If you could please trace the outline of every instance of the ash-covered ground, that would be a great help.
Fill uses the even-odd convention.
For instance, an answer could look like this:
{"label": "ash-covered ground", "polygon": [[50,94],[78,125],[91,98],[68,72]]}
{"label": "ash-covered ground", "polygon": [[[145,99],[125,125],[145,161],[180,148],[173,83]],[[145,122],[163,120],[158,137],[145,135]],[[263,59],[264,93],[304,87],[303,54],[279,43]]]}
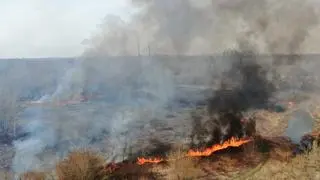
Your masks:
{"label": "ash-covered ground", "polygon": [[[224,75],[237,70],[232,70],[232,63],[240,57],[228,56],[202,57],[133,57],[101,58],[81,60],[39,61],[4,61],[0,63],[3,80],[1,85],[3,93],[8,93],[1,96],[8,103],[1,106],[4,111],[13,113],[2,113],[1,150],[1,160],[2,166],[20,172],[37,168],[51,167],[57,159],[62,158],[71,150],[79,148],[88,148],[97,149],[107,154],[109,160],[119,161],[142,154],[146,155],[163,154],[168,152],[178,144],[189,146],[194,128],[195,117],[200,117],[201,124],[205,126],[210,119],[210,113],[206,107],[210,98],[214,97],[221,87],[221,82],[225,82],[231,89],[242,81],[237,78],[237,72],[231,76]],[[284,102],[293,101],[299,104],[309,98],[307,94],[316,93],[318,89],[318,75],[316,70],[320,63],[315,55],[300,57],[301,62],[274,66],[272,62],[273,57],[263,56],[255,57],[255,61],[265,69],[264,78],[273,83],[274,88],[267,97],[254,102],[254,106],[248,101],[236,99],[239,106],[244,107],[247,114],[258,109],[267,111]],[[280,126],[258,119],[257,131],[262,134],[269,130],[265,125],[269,123],[270,127],[274,129]],[[276,131],[273,135],[282,135],[285,126],[281,126],[282,130]],[[45,73],[47,76],[38,76]],[[252,97],[252,92],[247,99]],[[264,87],[264,91],[270,92]],[[253,87],[258,84],[251,84]]]}

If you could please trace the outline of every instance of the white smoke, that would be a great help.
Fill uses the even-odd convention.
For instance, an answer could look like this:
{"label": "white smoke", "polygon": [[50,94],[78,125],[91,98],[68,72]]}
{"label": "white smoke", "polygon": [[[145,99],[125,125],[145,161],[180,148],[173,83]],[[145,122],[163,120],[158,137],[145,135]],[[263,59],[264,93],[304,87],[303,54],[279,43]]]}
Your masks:
{"label": "white smoke", "polygon": [[55,145],[55,140],[56,135],[53,129],[49,128],[48,124],[45,124],[43,117],[42,111],[42,107],[30,107],[25,110],[25,113],[29,113],[31,117],[24,120],[28,121],[26,126],[24,127],[26,132],[31,134],[25,139],[21,140],[17,140],[13,142],[15,149],[15,155],[13,159],[12,166],[14,172],[19,173],[25,172],[30,170],[43,168],[43,162],[37,156],[38,154],[43,153],[46,147]]}
{"label": "white smoke", "polygon": [[46,148],[55,146],[57,142],[56,143],[57,130],[51,125],[55,122],[51,122],[45,119],[46,117],[43,104],[48,103],[52,103],[55,101],[67,100],[73,97],[72,96],[80,94],[82,90],[82,78],[80,70],[78,66],[77,66],[66,71],[66,75],[62,79],[56,90],[52,95],[48,94],[42,96],[39,100],[35,101],[36,106],[32,106],[25,109],[22,115],[27,114],[28,119],[23,119],[26,124],[24,127],[24,131],[31,134],[26,139],[14,141],[15,154],[12,167],[14,172],[18,174],[23,172],[28,171],[35,169],[40,169],[44,167],[44,162],[37,156],[44,152]]}
{"label": "white smoke", "polygon": [[[126,144],[126,137],[122,135],[130,130],[130,124],[140,121],[148,121],[152,118],[164,113],[164,106],[174,97],[174,84],[171,72],[156,61],[149,59],[144,59],[137,62],[139,65],[135,67],[129,66],[125,63],[109,60],[97,65],[97,68],[105,66],[100,73],[96,69],[91,69],[84,63],[78,64],[66,71],[65,75],[61,80],[54,93],[45,95],[38,100],[35,106],[28,107],[22,115],[28,114],[28,118],[23,120],[27,125],[25,129],[31,135],[24,139],[15,141],[14,144],[16,152],[12,167],[15,172],[19,174],[25,171],[42,168],[51,164],[58,158],[62,158],[70,151],[76,148],[83,147],[88,147],[97,148],[106,145],[96,139],[103,139],[100,141],[108,141],[108,146],[115,147],[109,152],[114,160],[123,160],[119,158],[123,155],[122,150]],[[57,102],[70,100],[88,90],[95,94],[101,87],[103,95],[95,100],[89,99],[89,102],[74,105],[56,106]],[[44,162],[43,158],[46,154],[47,149],[53,150],[58,157],[53,159],[48,162]],[[98,87],[92,90],[91,85]],[[110,99],[103,99],[106,95]],[[149,115],[145,117],[146,111]],[[103,89],[104,85],[108,88]],[[92,72],[93,76],[89,77]]]}
{"label": "white smoke", "polygon": [[299,144],[301,137],[307,134],[312,132],[313,126],[315,122],[308,112],[299,110],[301,111],[294,112],[288,123],[288,126],[286,130],[285,135],[289,137],[294,143]]}

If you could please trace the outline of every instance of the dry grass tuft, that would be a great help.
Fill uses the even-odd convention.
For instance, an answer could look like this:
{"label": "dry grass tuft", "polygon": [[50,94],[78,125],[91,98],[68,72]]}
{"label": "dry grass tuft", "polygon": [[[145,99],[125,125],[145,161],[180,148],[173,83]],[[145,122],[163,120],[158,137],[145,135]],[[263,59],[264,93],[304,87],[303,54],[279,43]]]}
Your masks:
{"label": "dry grass tuft", "polygon": [[197,159],[188,157],[183,157],[184,153],[180,150],[177,151],[170,154],[169,153],[168,159],[173,161],[169,161],[168,165],[169,167],[167,174],[168,179],[175,179],[179,180],[196,179],[204,175],[203,171],[200,167],[200,165]]}
{"label": "dry grass tuft", "polygon": [[59,180],[102,180],[107,178],[103,171],[103,167],[105,163],[105,162],[104,158],[96,153],[84,150],[79,150],[81,151],[75,151],[70,153],[67,158],[63,160],[56,165],[56,175],[58,179]]}
{"label": "dry grass tuft", "polygon": [[134,163],[129,163],[122,166],[122,167],[110,175],[109,179],[112,180],[121,180],[119,179],[127,180],[131,179],[138,180],[154,180],[161,179],[161,175],[159,173],[152,170],[152,165],[143,165],[141,166]]}
{"label": "dry grass tuft", "polygon": [[305,154],[299,155],[288,161],[282,161],[271,159],[264,164],[253,169],[247,170],[249,171],[239,176],[235,179],[259,180],[270,179],[272,176],[272,179],[277,179],[281,180],[288,179],[296,179],[303,180],[316,179],[320,179],[320,147],[319,149],[316,143],[315,143],[311,152]]}
{"label": "dry grass tuft", "polygon": [[283,134],[287,126],[290,115],[296,110],[294,109],[291,110],[286,112],[280,113],[272,112],[265,110],[261,110],[257,111],[254,115],[256,120],[256,130],[258,134],[264,137],[273,137],[278,136]]}
{"label": "dry grass tuft", "polygon": [[48,179],[45,177],[47,177],[47,173],[43,172],[39,172],[34,171],[30,172],[27,172],[23,174],[20,176],[20,180],[44,180]]}
{"label": "dry grass tuft", "polygon": [[4,169],[0,169],[0,179],[3,180],[10,180],[15,179],[13,177],[13,173]]}

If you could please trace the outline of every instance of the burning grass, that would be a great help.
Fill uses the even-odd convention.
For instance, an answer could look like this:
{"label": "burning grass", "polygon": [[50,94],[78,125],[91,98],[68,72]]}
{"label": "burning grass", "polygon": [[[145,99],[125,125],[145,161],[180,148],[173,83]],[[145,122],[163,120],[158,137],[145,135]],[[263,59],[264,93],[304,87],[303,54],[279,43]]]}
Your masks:
{"label": "burning grass", "polygon": [[[251,141],[250,139],[239,139],[232,137],[232,138],[226,141],[221,144],[215,144],[210,147],[206,148],[202,150],[195,150],[191,149],[185,154],[181,156],[183,157],[198,157],[209,156],[213,154],[214,152],[229,148],[230,147],[238,147]],[[157,164],[161,162],[170,161],[175,161],[179,159],[181,157],[173,157],[173,156],[170,158],[163,158],[151,157],[153,158],[138,157],[137,162],[140,165],[142,165],[146,163],[150,163]]]}
{"label": "burning grass", "polygon": [[[246,139],[230,139],[221,144],[216,144],[207,148],[192,151],[187,149],[182,150],[180,149],[173,151],[166,156],[161,156],[160,160],[156,158],[156,163],[139,163],[142,158],[148,159],[146,157],[142,157],[135,162],[125,162],[114,164],[115,163],[106,164],[105,159],[96,153],[82,150],[73,152],[67,157],[56,165],[55,173],[56,175],[54,179],[60,180],[87,179],[95,179],[99,180],[112,179],[213,179],[269,179],[274,176],[277,179],[319,179],[320,153],[319,149],[315,145],[311,152],[293,157],[292,150],[294,146],[288,139],[281,137],[270,137],[275,134],[271,134],[268,136],[256,136],[250,140]],[[276,123],[286,124],[284,120],[285,114],[274,114],[264,111],[257,115],[260,116],[265,115],[264,121],[280,121]],[[45,173],[47,177],[51,173],[32,172],[28,172],[26,177],[37,180],[42,178]],[[201,156],[190,157],[190,152],[199,152]],[[286,126],[271,126],[276,128],[280,128],[278,132]],[[259,135],[262,130],[266,131],[267,129],[258,129]],[[258,126],[261,121],[258,120]],[[315,129],[318,127],[318,123]]]}
{"label": "burning grass", "polygon": [[257,137],[253,140],[246,143],[239,147],[229,147],[220,151],[216,151],[214,156],[196,157],[190,157],[186,156],[186,151],[179,149],[173,151],[166,157],[168,161],[155,164],[148,163],[140,165],[136,162],[131,162],[113,163],[107,164],[103,157],[94,152],[80,150],[70,153],[68,157],[58,163],[55,170],[55,179],[50,173],[40,172],[28,172],[22,175],[20,180],[41,180],[46,178],[58,180],[82,180],[137,179],[237,179],[267,179],[271,177],[278,179],[316,179],[320,177],[320,150],[317,144],[314,145],[312,151],[294,157],[292,154],[293,145],[289,141],[284,138],[267,138]]}
{"label": "burning grass", "polygon": [[189,150],[187,154],[188,157],[194,157],[209,156],[213,153],[220,150],[226,149],[230,147],[240,147],[242,145],[247,143],[251,141],[250,139],[237,139],[233,137],[232,138],[228,140],[221,144],[217,144],[213,145],[210,147],[203,150],[204,151],[198,150]]}

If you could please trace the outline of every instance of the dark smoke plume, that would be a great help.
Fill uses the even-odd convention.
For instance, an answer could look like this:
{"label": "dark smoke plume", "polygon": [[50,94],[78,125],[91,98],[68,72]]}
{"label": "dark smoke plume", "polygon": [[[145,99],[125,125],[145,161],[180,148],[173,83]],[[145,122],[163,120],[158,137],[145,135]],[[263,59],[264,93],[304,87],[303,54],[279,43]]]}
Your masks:
{"label": "dark smoke plume", "polygon": [[220,89],[214,91],[213,96],[209,101],[208,110],[210,114],[221,112],[228,112],[234,113],[246,111],[250,108],[254,108],[263,107],[267,104],[268,100],[272,95],[275,90],[273,83],[267,78],[267,69],[258,63],[256,59],[256,55],[252,53],[235,52],[234,56],[235,58],[232,63],[230,70],[226,72],[222,75],[221,85]]}
{"label": "dark smoke plume", "polygon": [[[253,119],[244,119],[243,113],[244,113],[251,109],[255,109],[266,108],[270,97],[271,97],[275,91],[274,85],[267,77],[267,69],[257,62],[256,55],[250,52],[249,53],[243,52],[235,52],[233,61],[230,70],[224,73],[221,82],[221,87],[213,92],[213,97],[209,99],[207,109],[210,119],[206,121],[204,125],[201,124],[201,120],[198,116],[193,116],[193,125],[194,129],[191,137],[192,139],[197,138],[201,145],[206,144],[220,143],[232,137],[236,137],[240,138],[246,136],[252,136],[255,132],[255,123]],[[209,137],[212,137],[208,141],[203,139]]]}

